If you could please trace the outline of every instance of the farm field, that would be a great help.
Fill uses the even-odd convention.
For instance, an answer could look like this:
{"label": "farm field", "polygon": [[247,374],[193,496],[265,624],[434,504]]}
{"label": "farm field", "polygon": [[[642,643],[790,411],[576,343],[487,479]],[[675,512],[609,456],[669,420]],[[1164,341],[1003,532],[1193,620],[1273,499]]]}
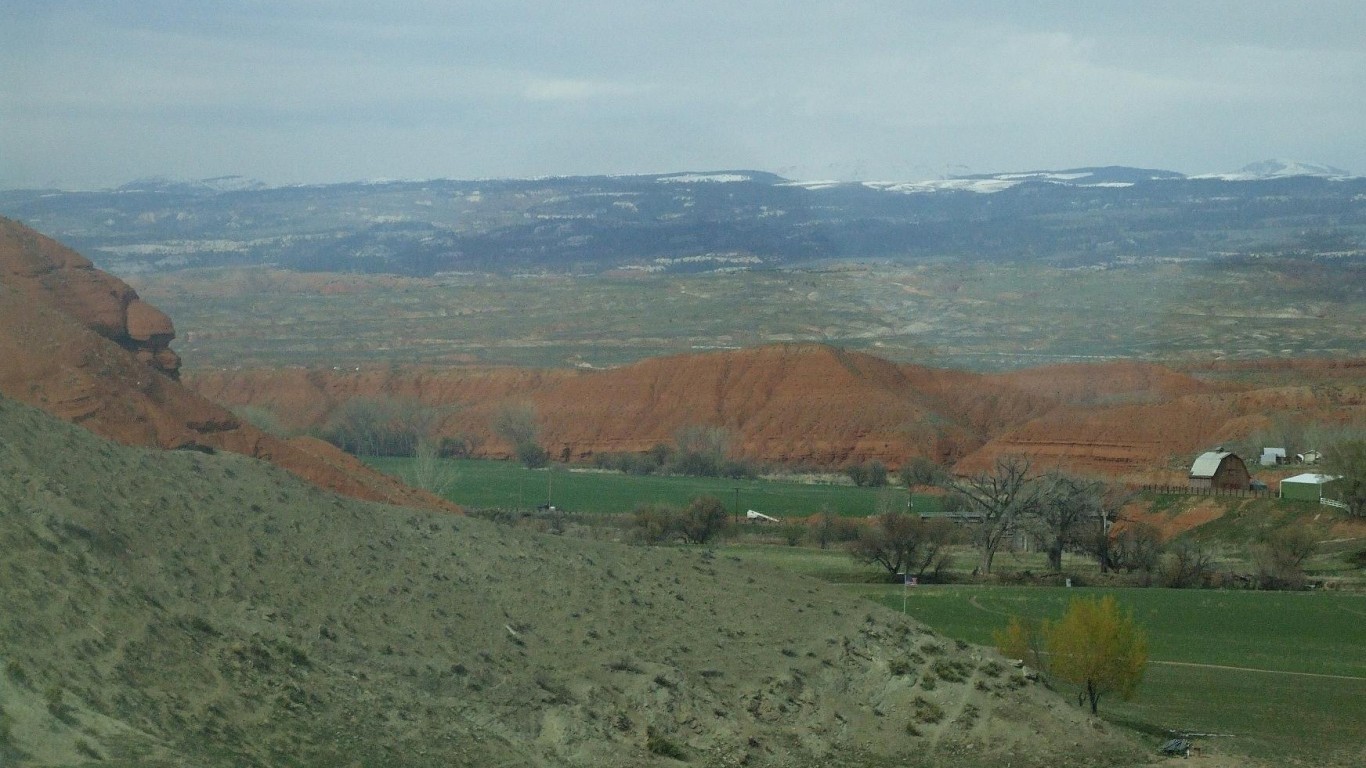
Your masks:
{"label": "farm field", "polygon": [[[1113,593],[1149,632],[1151,661],[1142,687],[1134,701],[1102,700],[1102,713],[1108,720],[1151,734],[1155,744],[1172,731],[1219,734],[1197,740],[1207,749],[1226,755],[1245,755],[1283,765],[1358,765],[1366,753],[1366,594],[1335,592],[1280,592],[929,585],[910,590],[907,612],[948,637],[991,646],[993,631],[1005,625],[1009,616],[1058,617],[1074,596]],[[739,509],[756,509],[779,516],[805,516],[825,508],[845,516],[866,515],[905,495],[904,489],[876,489],[770,481],[736,481],[711,478],[639,477],[610,473],[528,470],[513,462],[463,460],[448,462],[458,474],[449,498],[470,507],[527,507],[550,500],[573,513],[625,513],[642,503],[685,504],[696,495],[711,494],[733,508],[739,487]],[[899,612],[904,588],[875,583],[886,575],[877,568],[855,563],[838,544],[826,550],[761,544],[748,537],[720,546],[717,554],[758,567],[786,571],[842,585],[852,598],[867,599]],[[1044,570],[1041,554],[1003,552],[996,562],[1000,571]],[[399,476],[408,470],[409,459],[370,459],[371,465]],[[1090,560],[1069,556],[1064,567],[1082,575],[1095,569]],[[974,561],[974,552],[954,553],[958,569]],[[916,495],[914,504],[937,508],[937,497]]]}
{"label": "farm field", "polygon": [[[1113,594],[1150,634],[1150,664],[1138,695],[1130,702],[1101,699],[1102,714],[1108,719],[1153,734],[1155,742],[1171,730],[1218,734],[1198,741],[1222,753],[1241,753],[1287,765],[1359,765],[1366,760],[1366,595],[1328,592],[1303,593],[1149,589],[1098,590],[1032,587],[924,586],[908,590],[907,612],[949,637],[991,646],[993,631],[1005,625],[1009,614],[1053,619],[1061,615],[1070,597]],[[848,591],[898,611],[902,610],[902,586],[849,585]]]}
{"label": "farm field", "polygon": [[[469,508],[526,508],[548,503],[572,513],[624,514],[646,503],[685,506],[697,496],[709,495],[717,497],[732,511],[756,510],[779,518],[805,517],[827,510],[839,516],[868,516],[891,504],[903,509],[907,499],[904,487],[864,488],[838,484],[822,484],[772,480],[734,480],[722,478],[667,476],[638,476],[609,472],[566,470],[562,468],[530,470],[515,462],[488,460],[445,460],[453,481],[445,497]],[[373,467],[400,478],[409,475],[412,458],[376,457],[364,459]],[[924,512],[939,512],[939,496],[915,493],[913,500],[914,509]]]}

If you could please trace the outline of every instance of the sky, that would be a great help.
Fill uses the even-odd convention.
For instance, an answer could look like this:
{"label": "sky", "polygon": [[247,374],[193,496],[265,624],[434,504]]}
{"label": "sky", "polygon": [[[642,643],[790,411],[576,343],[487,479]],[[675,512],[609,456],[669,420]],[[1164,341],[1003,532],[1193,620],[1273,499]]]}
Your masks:
{"label": "sky", "polygon": [[1366,3],[1355,0],[1252,1],[842,0],[827,2],[748,0],[336,1],[0,0],[0,187],[105,188],[148,177],[192,179],[239,175],[277,185],[377,179],[474,178],[754,169],[805,180],[925,180],[953,174],[1122,165],[1197,173],[1231,171],[1269,157],[1318,162],[1366,175]]}

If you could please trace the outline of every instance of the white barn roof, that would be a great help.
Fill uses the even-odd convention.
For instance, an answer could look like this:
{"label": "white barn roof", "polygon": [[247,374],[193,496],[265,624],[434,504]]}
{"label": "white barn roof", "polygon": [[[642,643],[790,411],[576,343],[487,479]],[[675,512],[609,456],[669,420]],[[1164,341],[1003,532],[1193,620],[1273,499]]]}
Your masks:
{"label": "white barn roof", "polygon": [[1338,479],[1338,476],[1329,475],[1317,473],[1305,473],[1281,479],[1281,483],[1294,483],[1320,485]]}
{"label": "white barn roof", "polygon": [[1224,458],[1232,454],[1229,452],[1209,451],[1200,455],[1193,464],[1190,471],[1190,477],[1197,478],[1213,478]]}

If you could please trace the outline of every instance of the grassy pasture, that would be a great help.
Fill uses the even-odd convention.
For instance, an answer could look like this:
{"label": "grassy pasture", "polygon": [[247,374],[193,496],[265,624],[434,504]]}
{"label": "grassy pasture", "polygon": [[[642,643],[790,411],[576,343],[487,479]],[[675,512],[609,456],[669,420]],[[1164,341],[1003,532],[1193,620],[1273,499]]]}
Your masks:
{"label": "grassy pasture", "polygon": [[[448,460],[455,481],[447,495],[454,502],[473,508],[505,507],[524,508],[548,502],[574,513],[625,514],[646,503],[684,506],[699,495],[717,496],[729,509],[753,509],[780,518],[809,516],[825,509],[842,516],[864,516],[876,513],[882,504],[895,504],[904,509],[907,494],[903,488],[860,488],[847,485],[814,484],[786,481],[660,476],[634,476],[617,473],[568,471],[560,467],[532,471],[515,462],[480,460]],[[401,478],[407,475],[411,458],[366,458],[372,467]],[[939,496],[915,494],[914,504],[917,511],[938,512]]]}
{"label": "grassy pasture", "polygon": [[[1168,729],[1224,734],[1203,741],[1222,752],[1237,752],[1286,764],[1364,764],[1366,748],[1366,595],[1345,593],[1284,593],[1149,589],[1095,590],[1029,587],[931,586],[909,589],[907,612],[950,637],[990,645],[992,631],[1005,625],[1008,614],[1056,619],[1072,597],[1112,593],[1149,633],[1151,662],[1143,685],[1133,701],[1102,700],[1102,712],[1108,719],[1161,737]],[[847,589],[898,611],[902,609],[902,587],[858,585]]]}
{"label": "grassy pasture", "polygon": [[[1149,632],[1151,661],[1143,686],[1133,701],[1102,700],[1102,714],[1110,721],[1151,734],[1155,746],[1171,730],[1221,735],[1197,740],[1207,748],[1225,754],[1246,755],[1279,765],[1344,766],[1366,763],[1366,594],[1325,591],[1296,593],[1210,590],[1107,589],[946,585],[918,587],[907,592],[909,613],[949,637],[988,646],[1010,615],[1057,618],[1071,597],[1112,592]],[[685,504],[696,495],[711,494],[732,508],[739,487],[739,507],[782,516],[806,516],[825,508],[842,515],[868,515],[890,499],[905,500],[905,490],[769,481],[735,481],[709,478],[639,477],[610,473],[528,470],[513,462],[453,461],[458,476],[449,498],[471,507],[528,507],[547,500],[574,512],[624,513],[643,503]],[[885,575],[878,568],[856,564],[838,544],[826,550],[758,544],[748,541],[722,546],[723,555],[763,568],[775,568],[843,585],[852,598],[866,598],[898,611],[902,608],[903,587],[875,583]],[[1041,553],[1001,553],[996,562],[1001,571],[1044,570]],[[371,465],[402,476],[410,459],[374,459]],[[1087,559],[1068,557],[1068,571],[1084,574],[1094,567]],[[917,509],[938,510],[935,496],[915,496]],[[956,555],[958,568],[973,562],[975,553],[966,549]]]}

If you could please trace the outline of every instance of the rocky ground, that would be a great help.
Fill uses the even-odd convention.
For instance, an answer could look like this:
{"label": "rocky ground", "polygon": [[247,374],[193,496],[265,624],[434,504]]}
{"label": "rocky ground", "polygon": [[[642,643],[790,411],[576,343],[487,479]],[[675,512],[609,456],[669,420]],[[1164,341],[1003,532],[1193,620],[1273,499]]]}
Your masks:
{"label": "rocky ground", "polygon": [[791,575],[750,569],[704,550],[635,548],[539,535],[455,515],[368,504],[325,493],[259,461],[226,453],[166,452],[117,446],[12,401],[0,401],[0,647],[3,651],[1,748],[10,765],[68,765],[95,758],[114,765],[668,765],[680,760],[699,765],[1133,765],[1144,753],[1131,738],[1057,697],[987,650],[955,645],[900,616]]}

